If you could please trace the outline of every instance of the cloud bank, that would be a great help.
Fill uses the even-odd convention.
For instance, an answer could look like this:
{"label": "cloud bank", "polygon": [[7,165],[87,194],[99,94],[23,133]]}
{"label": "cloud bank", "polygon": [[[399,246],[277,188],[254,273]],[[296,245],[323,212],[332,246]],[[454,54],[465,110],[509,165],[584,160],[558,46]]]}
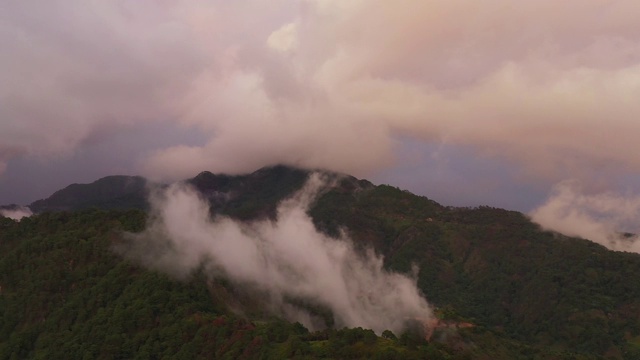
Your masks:
{"label": "cloud bank", "polygon": [[66,156],[94,138],[125,130],[134,123],[167,120],[202,131],[209,139],[201,146],[177,144],[140,157],[140,168],[148,175],[161,178],[184,178],[205,169],[220,172],[241,172],[278,162],[361,174],[393,164],[397,135],[476,148],[479,155],[500,157],[516,163],[528,174],[555,180],[570,178],[587,179],[598,171],[640,172],[640,158],[634,155],[640,126],[640,31],[635,14],[640,12],[638,1],[569,0],[562,2],[547,0],[514,3],[506,0],[476,2],[441,0],[411,1],[355,0],[233,1],[214,0],[179,3],[148,1],[79,1],[9,2],[3,5],[0,24],[0,39],[4,56],[0,58],[0,168],[19,156]]}
{"label": "cloud bank", "polygon": [[[640,217],[640,196],[622,196],[610,192],[588,193],[580,183],[575,181],[568,181],[558,184],[555,188],[554,194],[541,206],[531,213],[532,220],[547,229],[556,231],[569,236],[578,236],[598,243],[612,250],[640,253],[640,239],[638,235],[640,231],[636,220]],[[636,236],[623,236],[621,232],[631,232]]]}
{"label": "cloud bank", "polygon": [[371,251],[364,254],[356,253],[349,238],[334,239],[318,232],[305,211],[318,192],[326,183],[315,173],[301,191],[278,206],[278,221],[261,221],[247,224],[223,217],[210,218],[208,205],[194,190],[183,185],[173,185],[153,200],[154,218],[146,231],[133,237],[131,246],[123,252],[151,267],[179,275],[185,275],[205,264],[206,269],[212,274],[222,273],[236,283],[257,288],[268,293],[274,310],[292,320],[300,321],[307,326],[314,328],[313,317],[303,309],[286,302],[287,297],[305,299],[326,307],[333,312],[336,326],[365,327],[380,333],[386,329],[401,331],[408,319],[422,319],[426,321],[432,317],[432,310],[417,288],[414,280],[404,275],[388,272],[383,269],[383,260]]}

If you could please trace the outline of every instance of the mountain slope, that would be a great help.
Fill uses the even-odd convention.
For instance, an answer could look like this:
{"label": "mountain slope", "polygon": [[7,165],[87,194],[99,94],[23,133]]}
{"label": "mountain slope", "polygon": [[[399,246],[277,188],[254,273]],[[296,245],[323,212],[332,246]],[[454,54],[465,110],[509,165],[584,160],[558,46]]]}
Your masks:
{"label": "mountain slope", "polygon": [[[390,187],[378,187],[371,191],[341,202],[320,201],[312,212],[320,226],[344,226],[356,241],[370,243],[386,256],[388,267],[398,271],[410,271],[412,264],[419,265],[418,285],[432,303],[447,310],[450,316],[463,319],[519,341],[557,349],[568,349],[586,354],[610,355],[615,358],[636,351],[640,333],[640,254],[611,252],[599,245],[586,240],[571,238],[543,231],[520,213],[485,207],[472,209],[440,207],[427,200]],[[370,203],[381,204],[373,209],[367,209]]]}
{"label": "mountain slope", "polygon": [[[640,357],[640,255],[610,251],[592,242],[543,231],[521,213],[485,207],[475,208],[451,208],[387,185],[375,186],[364,180],[328,173],[335,183],[331,189],[321,194],[309,211],[317,228],[331,236],[345,231],[359,249],[372,248],[384,257],[387,268],[406,273],[418,265],[417,281],[426,298],[437,307],[442,323],[431,337],[444,347],[438,354],[466,354],[475,358],[603,358],[636,359]],[[238,176],[216,175],[205,171],[189,181],[210,203],[212,212],[243,220],[275,217],[277,203],[299,189],[308,177],[309,171],[281,166],[277,166]],[[93,222],[76,218],[81,214],[43,214],[16,224],[6,219],[0,222],[0,273],[12,274],[20,268],[19,260],[6,260],[21,239],[31,238],[28,247],[49,249],[56,242],[54,223],[63,221],[68,236],[90,248],[96,243],[89,234],[108,234],[116,242],[119,236],[110,229],[141,229],[143,217],[128,225],[109,220],[103,225],[90,227]],[[229,302],[240,306],[248,317],[260,316],[252,304],[260,302],[223,281],[225,286],[209,286],[216,314],[230,314],[224,310]],[[49,261],[51,267],[65,268],[71,259],[61,254],[78,244],[62,243],[56,257],[44,251],[39,261]],[[85,257],[88,264],[107,256],[115,267],[119,261],[103,245],[97,258]],[[19,282],[47,284],[46,272],[37,272]],[[90,192],[86,198],[99,198],[105,205],[113,202]],[[10,289],[6,275],[2,275],[0,285]],[[189,326],[176,317],[173,327]],[[129,281],[134,280],[124,278],[113,281],[113,286]],[[43,329],[37,327],[34,334],[38,340]],[[19,321],[12,326],[33,328]],[[92,212],[107,217],[121,215]],[[134,267],[129,272],[135,274],[143,271]],[[84,272],[71,277],[80,281]],[[107,288],[93,290],[98,295]],[[29,297],[29,292],[13,295]],[[317,342],[309,340],[311,346],[319,346]],[[95,282],[108,273],[100,273]],[[90,326],[80,320],[79,326]],[[458,323],[470,326],[460,329]]]}
{"label": "mountain slope", "polygon": [[218,175],[207,172],[203,172],[185,182],[196,188],[209,202],[213,211],[245,220],[268,217],[274,219],[276,208],[278,203],[301,188],[308,178],[310,171],[279,165],[271,167],[262,168],[250,174],[233,176],[227,175]]}
{"label": "mountain slope", "polygon": [[141,177],[135,176],[108,176],[89,184],[73,184],[63,189],[56,192],[48,198],[30,203],[29,208],[35,213],[40,213],[48,211],[71,211],[92,208],[92,207],[104,209],[129,209],[133,208],[144,209],[148,208],[147,199],[147,180]]}
{"label": "mountain slope", "polygon": [[197,271],[181,282],[159,272],[146,270],[115,255],[111,248],[124,240],[121,231],[139,231],[144,227],[145,215],[139,211],[114,211],[84,210],[77,212],[49,212],[16,222],[0,216],[0,359],[162,359],[227,359],[340,358],[395,359],[450,358],[454,350],[443,345],[429,345],[422,340],[408,337],[378,337],[371,331],[358,328],[325,331],[310,333],[299,324],[291,324],[263,313],[253,313],[250,318],[231,310],[229,304],[246,302],[247,292],[230,284],[223,279],[211,278]]}

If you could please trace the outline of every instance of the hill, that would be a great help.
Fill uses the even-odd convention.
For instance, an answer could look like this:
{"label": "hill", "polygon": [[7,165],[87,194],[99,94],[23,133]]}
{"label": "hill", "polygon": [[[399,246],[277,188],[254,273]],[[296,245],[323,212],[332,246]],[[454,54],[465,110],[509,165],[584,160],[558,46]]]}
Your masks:
{"label": "hill", "polygon": [[[588,358],[640,359],[640,254],[612,252],[594,243],[541,230],[521,213],[486,207],[472,208],[451,208],[387,185],[378,186],[352,177],[327,173],[335,185],[320,195],[308,211],[317,229],[334,236],[346,232],[359,249],[372,248],[384,257],[385,268],[405,274],[418,265],[417,284],[431,304],[436,305],[439,320],[428,343],[408,333],[376,337],[362,329],[329,330],[311,333],[296,325],[273,319],[262,305],[259,296],[221,277],[211,278],[199,271],[180,282],[160,273],[144,269],[113,254],[112,245],[126,240],[121,231],[142,231],[147,215],[139,210],[93,210],[50,212],[59,209],[114,208],[110,204],[138,204],[142,192],[123,192],[123,179],[99,183],[100,194],[85,189],[85,199],[94,199],[92,206],[78,200],[81,187],[73,186],[54,195],[60,205],[39,208],[46,212],[18,222],[0,217],[0,358],[55,357],[72,351],[93,358],[133,357],[156,358],[169,354],[187,357],[250,358],[288,356],[303,358],[430,358],[541,359]],[[277,165],[241,176],[216,175],[206,171],[187,181],[209,202],[212,214],[223,214],[242,221],[277,218],[277,204],[303,186],[310,171]]]}
{"label": "hill", "polygon": [[50,211],[72,211],[92,208],[109,209],[145,209],[148,207],[147,200],[148,193],[147,184],[147,180],[138,176],[108,176],[89,184],[73,184],[52,194],[49,198],[36,201],[27,206],[35,213],[40,213]]}
{"label": "hill", "polygon": [[[252,173],[240,175],[214,174],[205,170],[193,178],[182,181],[192,186],[210,203],[212,211],[232,216],[239,219],[274,218],[277,204],[303,186],[310,172],[306,170],[280,165],[260,169]],[[46,199],[37,200],[27,206],[34,213],[84,210],[93,208],[109,210],[114,209],[124,210],[133,209],[147,210],[149,206],[148,200],[151,190],[159,188],[161,189],[167,185],[153,183],[140,176],[118,176],[108,176],[87,184],[72,184],[56,192]],[[373,187],[373,185],[367,181],[348,177],[354,185]],[[0,209],[13,210],[21,207],[14,204],[0,206]],[[324,172],[327,176],[335,178],[346,176],[340,174]]]}

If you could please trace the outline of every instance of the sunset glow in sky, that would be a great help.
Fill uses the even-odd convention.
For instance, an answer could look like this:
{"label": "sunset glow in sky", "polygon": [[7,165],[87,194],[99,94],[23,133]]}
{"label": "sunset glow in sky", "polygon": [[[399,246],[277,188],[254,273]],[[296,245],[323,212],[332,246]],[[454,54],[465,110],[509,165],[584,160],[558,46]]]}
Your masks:
{"label": "sunset glow in sky", "polygon": [[[88,182],[109,174],[138,174],[165,181],[191,177],[202,171],[239,173],[276,163],[335,170],[405,188],[449,205],[488,205],[528,211],[554,200],[568,185],[579,196],[608,196],[640,203],[640,157],[637,150],[640,131],[640,2],[632,0],[509,1],[415,0],[344,0],[78,1],[5,1],[0,7],[0,202],[30,203],[72,182]],[[625,216],[637,219],[640,205],[625,207]]]}

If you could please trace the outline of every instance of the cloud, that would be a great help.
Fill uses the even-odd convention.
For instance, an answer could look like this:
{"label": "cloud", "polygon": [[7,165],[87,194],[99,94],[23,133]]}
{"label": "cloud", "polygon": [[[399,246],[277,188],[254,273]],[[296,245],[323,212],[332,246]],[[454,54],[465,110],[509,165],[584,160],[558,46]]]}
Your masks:
{"label": "cloud", "polygon": [[297,31],[297,27],[296,23],[290,23],[285,25],[279,29],[275,31],[268,37],[267,41],[267,45],[272,48],[279,51],[284,52],[290,51],[295,48],[297,39],[296,38]]}
{"label": "cloud", "polygon": [[0,209],[0,216],[2,216],[18,221],[25,217],[30,217],[28,216],[34,215],[33,214],[29,208],[25,207],[15,206],[16,207],[8,208],[4,208]]}
{"label": "cloud", "polygon": [[115,128],[124,132],[131,123],[167,118],[183,126],[197,128],[210,139],[201,146],[177,145],[159,149],[140,161],[140,168],[149,176],[181,179],[203,170],[238,173],[276,162],[329,169],[361,175],[389,166],[394,160],[397,135],[472,147],[481,155],[506,159],[520,166],[529,175],[557,181],[568,178],[588,179],[600,171],[640,172],[640,160],[634,155],[640,110],[636,95],[640,92],[640,31],[634,16],[640,9],[636,1],[569,0],[560,4],[550,0],[520,3],[504,0],[478,2],[433,0],[421,1],[342,1],[320,0],[274,1],[247,0],[238,2],[198,1],[181,4],[162,2],[73,2],[64,6],[75,11],[61,11],[55,1],[34,6],[20,1],[6,5],[0,38],[8,55],[0,59],[4,80],[0,86],[0,118],[11,120],[0,123],[0,163],[18,156],[64,156],[97,134]]}
{"label": "cloud", "polygon": [[[566,181],[556,185],[553,195],[543,205],[531,212],[532,220],[546,229],[556,231],[569,236],[576,236],[596,242],[612,250],[633,252],[640,253],[640,239],[638,235],[637,219],[640,218],[640,196],[622,196],[609,192],[590,193],[577,181]],[[632,231],[636,236],[623,236],[622,232]]]}
{"label": "cloud", "polygon": [[133,236],[131,246],[125,253],[153,268],[158,268],[178,275],[187,274],[205,263],[211,273],[223,273],[238,284],[251,286],[267,292],[274,308],[291,318],[312,327],[311,316],[304,310],[286,302],[285,298],[301,298],[326,307],[333,312],[337,327],[347,326],[371,328],[380,333],[386,329],[400,332],[408,319],[431,319],[432,310],[416,287],[415,280],[403,275],[386,271],[383,267],[383,260],[371,251],[361,254],[354,249],[350,239],[343,235],[341,239],[330,238],[316,230],[306,211],[316,194],[325,186],[325,181],[315,173],[301,191],[279,205],[277,221],[263,221],[244,223],[225,217],[210,218],[208,204],[200,198],[194,190],[183,185],[173,185],[153,200],[154,216],[147,230],[140,234]]}
{"label": "cloud", "polygon": [[161,121],[179,118],[182,112],[175,104],[181,93],[187,91],[193,78],[213,61],[202,48],[205,44],[198,30],[199,22],[204,21],[208,10],[204,3],[198,3],[197,8],[188,8],[167,4],[161,5],[143,1],[134,3],[116,2],[51,1],[30,3],[12,2],[4,4],[0,24],[0,43],[6,56],[1,57],[2,81],[0,87],[0,148],[0,162],[5,164],[13,158],[24,156],[36,156],[44,158],[68,156],[84,144],[102,136],[112,136],[142,122]]}

